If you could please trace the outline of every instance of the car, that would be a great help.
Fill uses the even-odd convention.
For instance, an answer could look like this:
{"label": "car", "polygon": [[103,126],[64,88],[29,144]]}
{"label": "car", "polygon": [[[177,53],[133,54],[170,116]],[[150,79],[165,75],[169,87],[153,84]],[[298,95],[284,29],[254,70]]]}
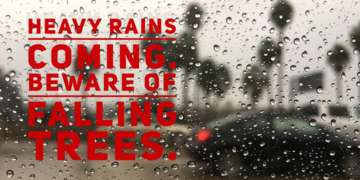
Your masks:
{"label": "car", "polygon": [[353,140],[354,136],[339,136],[339,133],[331,126],[325,126],[318,123],[314,119],[310,119],[308,115],[298,112],[283,112],[280,110],[274,110],[269,112],[255,113],[239,113],[227,116],[224,118],[209,122],[197,128],[195,132],[190,136],[193,140],[188,142],[188,146],[191,157],[195,159],[199,162],[207,165],[207,170],[214,174],[225,176],[254,175],[261,173],[282,174],[286,173],[300,175],[321,175],[321,177],[326,173],[334,175],[340,174],[345,175],[350,177],[359,175],[359,169],[358,159],[360,159],[359,147],[357,142]]}
{"label": "car", "polygon": [[322,104],[320,105],[311,105],[301,108],[302,113],[307,115],[308,119],[317,121],[317,123],[326,126],[332,127],[331,129],[336,131],[338,135],[344,138],[349,136],[354,136],[352,139],[356,141],[358,137],[353,135],[358,135],[359,133],[358,117],[356,115],[356,108],[350,108],[344,104]]}

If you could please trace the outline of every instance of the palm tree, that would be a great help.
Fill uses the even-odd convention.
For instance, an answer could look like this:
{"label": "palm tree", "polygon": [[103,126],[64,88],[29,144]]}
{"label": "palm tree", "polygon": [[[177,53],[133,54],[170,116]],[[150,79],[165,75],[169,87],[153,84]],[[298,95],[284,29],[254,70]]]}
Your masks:
{"label": "palm tree", "polygon": [[198,61],[198,55],[197,46],[196,33],[198,29],[202,26],[201,21],[201,17],[203,13],[202,7],[196,4],[191,4],[188,8],[186,15],[186,25],[188,26],[187,31],[181,34],[174,48],[171,52],[169,49],[169,53],[173,54],[174,60],[175,63],[182,68],[183,73],[184,71],[183,91],[184,97],[184,101],[188,101],[186,89],[188,88],[188,77],[191,71],[193,71],[193,64]]}
{"label": "palm tree", "polygon": [[[351,32],[350,34],[351,38],[352,45],[356,48],[357,48],[358,52],[360,49],[360,24],[359,22],[358,26],[354,27]],[[360,95],[360,87],[359,89],[359,97]],[[360,72],[360,68],[359,66],[359,70]],[[359,80],[360,82],[360,79]]]}
{"label": "palm tree", "polygon": [[343,70],[347,65],[350,61],[350,58],[349,53],[343,45],[339,44],[335,44],[335,45],[331,51],[331,53],[328,53],[327,62],[330,66],[331,65],[336,73],[336,81],[338,89],[337,94],[337,98],[339,98],[340,97],[342,92],[341,91],[341,74]]}
{"label": "palm tree", "polygon": [[[281,42],[282,38],[281,34],[282,34],[286,26],[288,25],[292,18],[293,14],[293,10],[292,5],[288,2],[284,0],[279,0],[275,5],[271,13],[271,18],[280,31],[279,38],[279,42]],[[281,99],[281,93],[283,90],[283,82],[282,84],[281,79],[283,76],[283,67],[282,69],[281,65],[283,62],[283,57],[282,48],[280,45],[279,52],[279,60],[280,65],[278,73],[278,79],[279,87],[278,92],[279,102]]]}
{"label": "palm tree", "polygon": [[245,72],[242,77],[244,86],[244,90],[248,92],[253,102],[254,103],[262,94],[262,90],[266,88],[269,84],[270,82],[268,76],[263,74],[262,71],[262,69],[257,65],[253,65],[250,70]]}
{"label": "palm tree", "polygon": [[278,59],[280,55],[280,47],[274,43],[271,39],[269,40],[266,39],[261,42],[260,47],[258,51],[258,55],[261,62],[263,64],[266,66],[267,70],[269,70],[274,63],[276,59]]}
{"label": "palm tree", "polygon": [[201,16],[203,15],[203,11],[201,7],[197,4],[190,4],[186,13],[186,24],[191,28],[195,30],[200,28],[202,26],[201,21]]}
{"label": "palm tree", "polygon": [[228,69],[227,68],[223,66],[219,67],[216,66],[214,61],[210,59],[206,59],[202,64],[200,68],[199,69],[199,85],[203,88],[204,92],[208,97],[212,91],[213,92],[218,95],[219,95],[225,92],[226,88],[230,87],[230,81],[228,81],[229,75]]}
{"label": "palm tree", "polygon": [[[271,39],[266,38],[261,42],[260,47],[258,50],[258,54],[260,62],[265,66],[267,73],[270,70],[275,61],[275,60],[279,59],[280,55],[280,47],[274,43]],[[267,87],[269,87],[268,85]],[[272,107],[271,105],[270,107]],[[269,89],[270,91],[270,88]],[[270,97],[269,98],[270,100]]]}
{"label": "palm tree", "polygon": [[[198,86],[202,88],[205,95],[209,98],[211,93],[215,93],[216,97],[220,97],[226,90],[230,85],[229,77],[229,73],[228,69],[224,66],[219,66],[214,64],[216,63],[211,59],[207,59],[203,61],[201,66],[197,69],[199,73],[197,81],[198,81]],[[218,112],[220,112],[218,108],[214,107],[210,109],[207,105],[208,109],[207,107],[203,112],[202,118],[205,119],[211,119],[217,116]],[[195,89],[195,93],[198,93],[201,91]],[[196,95],[199,96],[198,94]]]}

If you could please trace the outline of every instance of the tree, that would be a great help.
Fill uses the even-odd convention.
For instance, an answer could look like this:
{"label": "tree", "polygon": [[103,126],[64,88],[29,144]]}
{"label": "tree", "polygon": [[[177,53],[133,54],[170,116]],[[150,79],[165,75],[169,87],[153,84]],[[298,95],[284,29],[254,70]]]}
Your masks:
{"label": "tree", "polygon": [[332,66],[336,74],[336,81],[338,90],[337,93],[337,98],[339,98],[340,97],[342,92],[341,85],[341,74],[345,66],[350,63],[350,58],[349,53],[343,45],[339,44],[335,44],[335,45],[331,51],[331,52],[327,58],[327,63]]}
{"label": "tree", "polygon": [[[360,49],[360,21],[359,23],[356,27],[355,26],[352,30],[350,34],[351,38],[352,45],[356,48],[357,48],[358,52]],[[360,62],[359,64],[359,73],[360,71]],[[360,95],[360,87],[359,89],[359,97]],[[360,77],[359,80],[360,82]]]}
{"label": "tree", "polygon": [[[280,56],[280,47],[273,42],[270,38],[267,38],[262,41],[261,42],[259,50],[258,48],[258,53],[259,59],[263,66],[265,66],[266,69],[269,73],[269,71],[273,65]],[[265,89],[269,89],[271,88],[267,88]],[[269,87],[268,85],[267,87]],[[272,107],[271,105],[270,107]],[[270,97],[269,98],[270,100]]]}
{"label": "tree", "polygon": [[271,39],[266,39],[261,42],[260,47],[258,51],[258,55],[261,62],[263,64],[267,67],[267,70],[269,70],[274,63],[279,57],[280,53],[280,47],[275,44]]}
{"label": "tree", "polygon": [[199,84],[202,88],[207,96],[209,96],[211,92],[213,92],[218,95],[219,95],[225,92],[226,88],[230,86],[229,80],[228,82],[229,74],[228,70],[225,66],[217,67],[214,62],[214,61],[210,59],[206,59],[202,64],[200,68],[199,69]]}
{"label": "tree", "polygon": [[[280,31],[279,37],[279,41],[280,43],[282,39],[281,32],[282,34],[285,28],[291,21],[293,14],[293,9],[290,3],[284,0],[278,0],[280,1],[276,2],[274,7],[271,13],[271,18]],[[281,81],[282,78],[284,73],[282,68],[281,65],[283,63],[283,59],[282,46],[280,46],[279,51],[279,61],[280,65],[278,73],[278,79],[279,87],[278,92],[279,102],[281,99],[281,93],[283,90],[283,84]]]}
{"label": "tree", "polygon": [[203,15],[203,11],[201,7],[197,4],[190,4],[186,13],[186,23],[190,28],[195,30],[200,28],[202,26],[201,21],[201,16]]}
{"label": "tree", "polygon": [[254,103],[262,94],[262,90],[266,88],[268,86],[270,82],[268,76],[263,74],[263,70],[257,65],[253,65],[250,70],[246,71],[243,75],[242,79],[243,79],[244,90],[248,92],[249,93],[252,100]]}
{"label": "tree", "polygon": [[198,29],[202,26],[200,17],[203,15],[203,10],[199,5],[195,4],[191,4],[188,8],[186,15],[186,25],[188,26],[187,31],[181,34],[176,43],[174,49],[170,51],[173,55],[174,61],[177,65],[181,67],[184,73],[183,90],[184,98],[184,102],[188,100],[186,89],[188,88],[188,77],[190,73],[193,69],[193,64],[198,61],[198,55],[197,46],[196,33]]}

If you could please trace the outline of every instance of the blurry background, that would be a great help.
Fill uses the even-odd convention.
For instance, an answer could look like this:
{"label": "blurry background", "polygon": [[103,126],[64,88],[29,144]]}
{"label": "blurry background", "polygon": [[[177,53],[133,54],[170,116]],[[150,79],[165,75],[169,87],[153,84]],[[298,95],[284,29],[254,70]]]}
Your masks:
{"label": "blurry background", "polygon": [[[358,11],[359,5],[357,1],[262,1],[177,1],[173,2],[141,0],[131,1],[94,1],[45,0],[39,1],[6,1],[0,2],[0,48],[0,144],[0,177],[24,178],[51,179],[77,178],[82,179],[118,179],[122,178],[137,179],[204,179],[230,176],[213,172],[206,173],[212,165],[195,157],[191,144],[199,136],[198,129],[204,129],[209,124],[223,118],[240,118],[250,113],[259,114],[278,112],[289,114],[303,113],[302,119],[310,127],[312,122],[332,132],[338,132],[337,128],[341,129],[339,137],[349,138],[351,142],[356,144],[358,132],[359,76],[358,50],[360,46],[360,19]],[[95,101],[104,101],[104,118],[116,118],[117,113],[124,113],[129,118],[128,109],[131,101],[151,101],[153,106],[164,100],[171,101],[175,104],[178,117],[176,125],[168,129],[163,127],[159,130],[165,133],[164,153],[177,152],[178,156],[176,161],[161,159],[152,163],[141,159],[134,162],[114,162],[113,153],[113,139],[103,140],[109,143],[109,162],[74,161],[62,162],[56,160],[56,139],[49,140],[46,145],[44,161],[35,161],[35,141],[26,137],[29,130],[51,130],[55,136],[57,130],[75,130],[83,140],[78,152],[82,158],[86,159],[86,130],[107,130],[111,135],[114,131],[130,128],[111,127],[106,128],[88,127],[46,127],[54,102],[60,100],[64,103],[69,119],[73,119],[73,101],[82,101],[84,118],[95,120]],[[106,66],[106,45],[111,43],[115,45],[126,44],[131,48],[133,44],[140,44],[140,48],[144,49],[150,44],[157,43],[163,45],[167,64],[161,69],[149,69],[143,61],[139,70],[129,69],[119,70],[119,50],[115,47],[114,68],[110,70],[104,68],[96,71],[91,66],[84,70],[75,69],[77,44],[85,44],[90,50],[93,44],[100,44],[103,51],[101,58]],[[28,92],[28,73],[57,73],[73,75],[95,73],[102,84],[102,75],[107,72],[118,74],[129,72],[135,73],[134,83],[136,88],[134,92],[66,92],[63,82],[59,81],[60,92]],[[55,18],[59,24],[63,18],[91,18],[101,18],[98,35],[92,33],[90,24],[86,22],[83,33],[63,35],[28,34],[28,18]],[[108,22],[110,18],[121,18],[125,27],[128,18],[133,18],[140,28],[140,18],[174,18],[177,29],[175,35],[159,34],[135,35],[109,34]],[[35,94],[60,94],[64,95],[85,94],[165,94],[177,95],[177,98],[76,98],[71,99],[39,98],[27,98]],[[176,85],[167,93],[160,89],[156,92],[147,92],[142,86],[146,73],[174,72]],[[305,172],[301,175],[281,172],[262,173],[254,168],[255,172],[248,175],[235,173],[232,178],[293,178],[298,177],[343,178],[347,175],[336,170],[328,177],[322,173],[311,173]],[[68,44],[73,50],[73,64],[70,68],[61,70],[51,67],[50,50],[55,44]],[[37,122],[35,127],[27,127],[27,105],[28,101],[47,101],[45,117]],[[176,37],[178,41],[76,41],[70,39],[79,37]],[[38,53],[36,59],[49,63],[45,68],[39,70],[31,69],[28,63],[28,50],[31,45],[39,43],[45,45],[49,51]],[[27,41],[31,37],[65,37],[64,41]],[[124,101],[127,107],[125,112],[117,112],[117,101]],[[139,136],[146,130],[156,130],[156,120],[150,128],[139,127],[131,130],[141,129]],[[176,62],[178,67],[173,70],[168,67],[171,62]],[[318,133],[321,140],[328,133]],[[63,54],[59,53],[59,59],[65,58]],[[137,148],[144,149],[138,141]],[[229,134],[232,130],[222,129]],[[121,88],[121,80],[116,86]]]}

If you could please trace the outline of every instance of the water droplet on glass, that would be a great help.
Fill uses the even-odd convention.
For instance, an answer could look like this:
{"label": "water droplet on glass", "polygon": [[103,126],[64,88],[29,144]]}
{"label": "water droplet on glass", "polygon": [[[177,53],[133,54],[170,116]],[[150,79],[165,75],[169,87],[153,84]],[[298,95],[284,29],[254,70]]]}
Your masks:
{"label": "water droplet on glass", "polygon": [[230,24],[232,23],[232,18],[231,17],[227,17],[226,20],[227,23]]}
{"label": "water droplet on glass", "polygon": [[115,34],[110,34],[109,37],[112,38],[117,38],[117,36],[118,36],[116,32],[113,33]]}
{"label": "water droplet on glass", "polygon": [[307,51],[304,51],[301,55],[303,58],[307,57],[308,54]]}
{"label": "water droplet on glass", "polygon": [[118,167],[119,165],[119,163],[115,161],[116,162],[114,162],[110,165],[114,168]]}
{"label": "water droplet on glass", "polygon": [[17,159],[17,157],[13,155],[11,157],[10,155],[10,159],[13,161],[16,161]]}
{"label": "water droplet on glass", "polygon": [[325,113],[321,115],[321,119],[324,120],[326,120],[327,116]]}
{"label": "water droplet on glass", "polygon": [[5,78],[5,81],[9,82],[11,79],[9,75],[5,75],[4,80]]}
{"label": "water droplet on glass", "polygon": [[323,91],[323,87],[322,86],[318,86],[316,90],[317,93],[322,93]]}
{"label": "water droplet on glass", "polygon": [[290,68],[291,71],[294,71],[296,69],[296,65],[291,65]]}
{"label": "water droplet on glass", "polygon": [[228,171],[226,169],[222,169],[224,170],[221,170],[221,176],[227,176],[228,175]]}
{"label": "water droplet on glass", "polygon": [[290,42],[290,38],[288,37],[284,37],[284,42],[289,43]]}
{"label": "water droplet on glass", "polygon": [[326,173],[325,173],[323,177],[325,180],[329,180],[330,178],[330,174]]}
{"label": "water droplet on glass", "polygon": [[238,64],[236,67],[236,69],[240,69],[242,66],[242,64]]}
{"label": "water droplet on glass", "polygon": [[161,171],[159,167],[156,167],[154,170],[154,171],[156,174],[160,174]]}
{"label": "water droplet on glass", "polygon": [[29,44],[26,44],[24,47],[25,50],[29,50],[30,46]]}
{"label": "water droplet on glass", "polygon": [[298,45],[300,42],[299,38],[295,38],[293,42],[295,45]]}
{"label": "water droplet on glass", "polygon": [[214,45],[214,47],[213,47],[216,53],[217,52],[220,50],[220,46],[218,45]]}
{"label": "water droplet on glass", "polygon": [[196,166],[195,162],[194,161],[190,161],[187,163],[187,167],[191,168],[195,168]]}
{"label": "water droplet on glass", "polygon": [[65,43],[70,44],[72,41],[70,36],[68,35],[64,35],[64,37]]}
{"label": "water droplet on glass", "polygon": [[58,91],[59,93],[63,93],[63,89],[62,84],[58,84],[57,87],[58,87]]}
{"label": "water droplet on glass", "polygon": [[312,126],[316,126],[317,123],[315,119],[312,119],[309,121],[309,125]]}
{"label": "water droplet on glass", "polygon": [[91,33],[93,36],[97,36],[99,33],[99,29],[97,29],[96,35],[93,31],[93,30],[92,28]]}
{"label": "water droplet on glass", "polygon": [[198,60],[195,64],[196,67],[200,67],[201,66],[201,62],[199,61]]}
{"label": "water droplet on glass", "polygon": [[275,32],[275,28],[270,28],[269,31],[270,34],[273,34]]}
{"label": "water droplet on glass", "polygon": [[333,119],[331,121],[331,126],[335,126],[336,125],[336,121],[337,120]]}
{"label": "water droplet on glass", "polygon": [[14,172],[12,170],[8,170],[7,172],[6,170],[6,174],[8,178],[12,178],[14,176]]}

